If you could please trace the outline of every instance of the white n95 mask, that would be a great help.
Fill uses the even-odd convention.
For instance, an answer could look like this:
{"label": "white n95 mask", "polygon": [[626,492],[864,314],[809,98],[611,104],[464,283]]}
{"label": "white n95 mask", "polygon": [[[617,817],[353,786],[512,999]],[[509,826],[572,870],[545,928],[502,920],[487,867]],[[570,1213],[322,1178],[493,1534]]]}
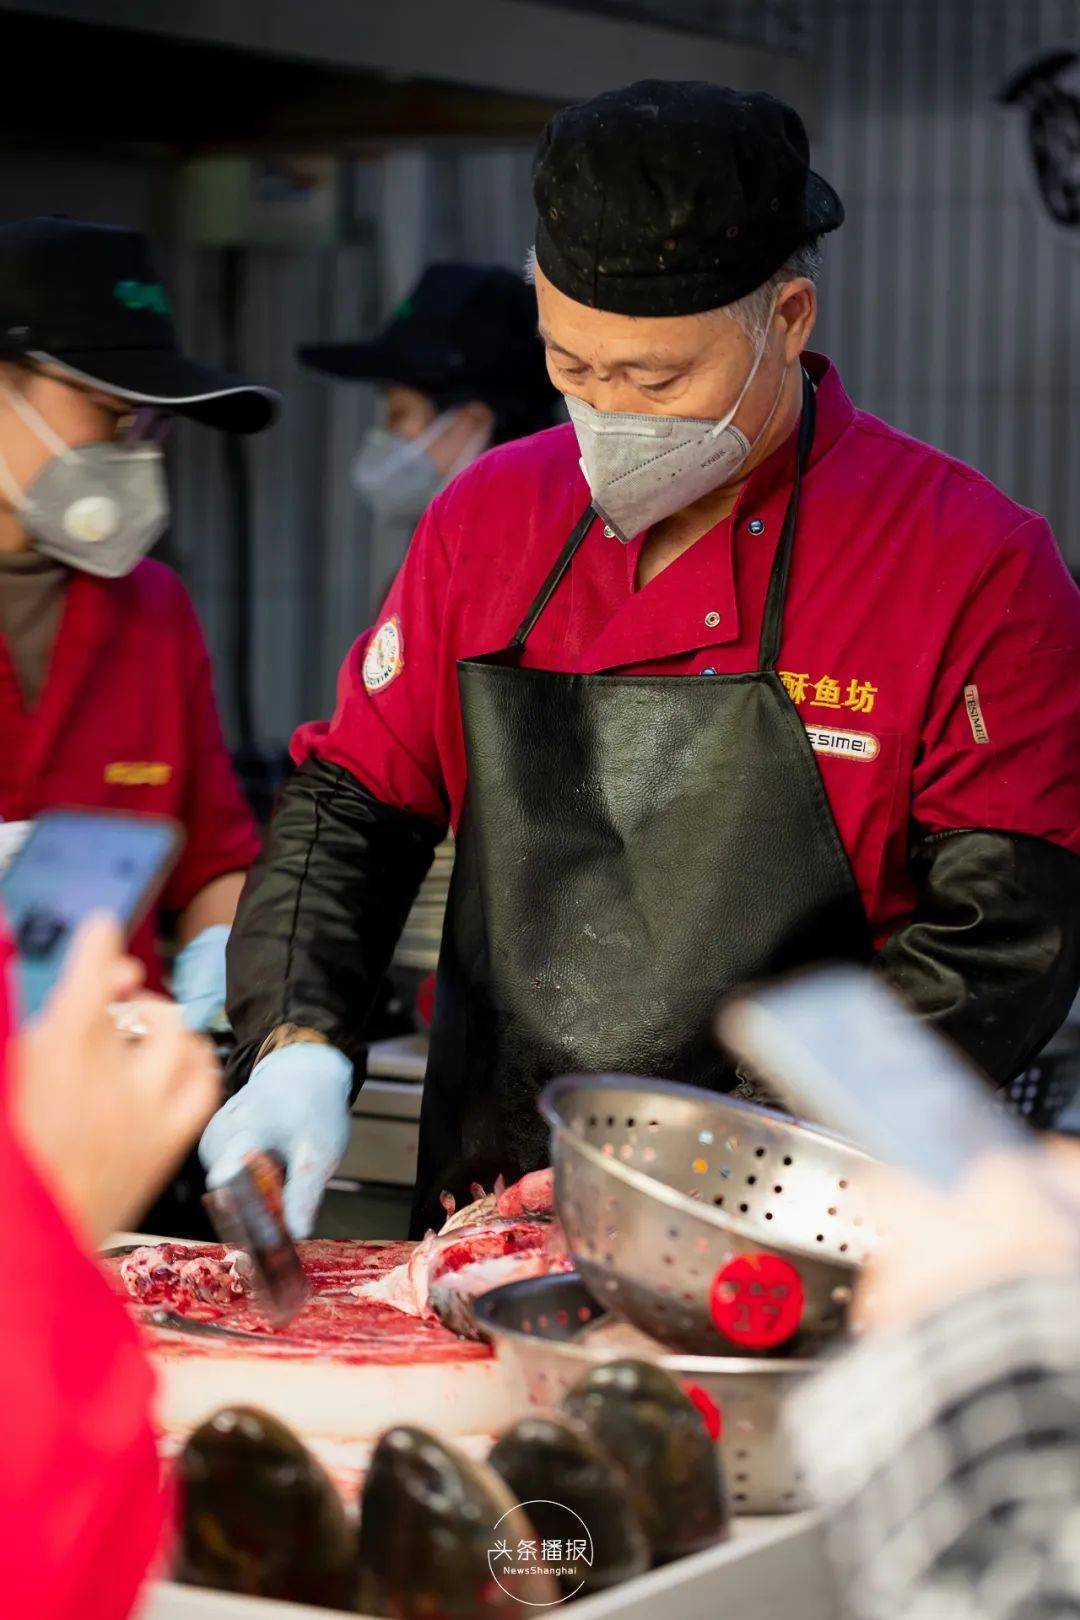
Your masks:
{"label": "white n95 mask", "polygon": [[487,446],[491,431],[484,425],[468,441],[452,467],[446,472],[441,471],[431,458],[430,449],[459,415],[460,407],[451,407],[441,413],[415,438],[409,439],[383,426],[374,426],[366,433],[352,468],[353,485],[380,518],[401,518],[415,526],[433,498]]}
{"label": "white n95 mask", "polygon": [[50,458],[26,489],[22,489],[0,456],[0,486],[9,497],[37,551],[79,571],[112,579],[128,574],[156,543],[169,523],[169,503],[161,450],[153,444],[100,442],[78,447],[68,446],[23,395],[5,388],[10,405],[50,453]]}
{"label": "white n95 mask", "polygon": [[[754,446],[732,422],[760,366],[767,338],[768,325],[749,373],[730,411],[720,420],[600,411],[579,399],[566,395],[566,406],[577,434],[581,465],[597,513],[623,543],[737,477]],[[767,430],[783,388],[783,377],[775,401],[757,439]]]}

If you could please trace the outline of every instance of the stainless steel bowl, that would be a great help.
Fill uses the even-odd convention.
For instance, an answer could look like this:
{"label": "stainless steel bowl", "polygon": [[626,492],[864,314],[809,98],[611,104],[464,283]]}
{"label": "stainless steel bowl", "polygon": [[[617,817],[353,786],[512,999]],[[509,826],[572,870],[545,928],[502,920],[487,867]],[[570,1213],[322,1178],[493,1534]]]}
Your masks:
{"label": "stainless steel bowl", "polygon": [[[719,1411],[721,1422],[720,1448],[734,1508],[740,1514],[786,1513],[809,1505],[802,1478],[795,1464],[782,1423],[782,1405],[788,1393],[814,1370],[814,1361],[753,1359],[746,1357],[701,1357],[657,1352],[653,1356],[683,1387],[703,1391]],[[501,1360],[520,1376],[531,1404],[556,1408],[570,1388],[594,1366],[619,1358],[623,1353],[641,1355],[640,1350],[624,1351],[573,1340],[587,1324],[612,1320],[594,1300],[577,1274],[562,1274],[512,1283],[482,1296],[475,1307],[481,1328],[496,1346]]]}
{"label": "stainless steel bowl", "polygon": [[[855,1193],[859,1174],[872,1160],[835,1137],[758,1106],[698,1088],[624,1076],[560,1078],[545,1089],[539,1106],[551,1129],[556,1204],[572,1255],[589,1288],[604,1305],[670,1347],[702,1355],[760,1354],[768,1339],[762,1328],[771,1319],[784,1334],[767,1348],[806,1355],[843,1330],[857,1266],[874,1240]],[[785,1263],[761,1266],[761,1284],[747,1280],[763,1255]],[[732,1264],[747,1256],[750,1266]]]}

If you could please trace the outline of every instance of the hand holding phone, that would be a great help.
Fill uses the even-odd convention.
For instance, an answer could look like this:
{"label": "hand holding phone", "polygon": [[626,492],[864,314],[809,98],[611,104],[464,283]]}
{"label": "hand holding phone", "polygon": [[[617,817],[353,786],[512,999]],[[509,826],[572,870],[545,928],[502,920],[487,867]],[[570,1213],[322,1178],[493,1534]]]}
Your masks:
{"label": "hand holding phone", "polygon": [[[60,980],[44,1011],[19,1034],[17,1071],[11,1099],[13,1119],[21,1139],[50,1188],[91,1243],[138,1220],[180,1160],[218,1101],[220,1074],[210,1043],[185,1030],[178,1007],[160,997],[128,1001],[142,981],[141,964],[124,954],[119,926],[106,916],[80,924]],[[118,1030],[112,1007],[116,999],[126,1006],[138,1006],[142,1033],[136,1040]]]}
{"label": "hand holding phone", "polygon": [[921,1023],[875,975],[851,968],[831,968],[742,991],[723,1004],[717,1023],[724,1044],[765,1078],[794,1112],[838,1131],[886,1163],[870,1169],[858,1188],[877,1238],[857,1291],[852,1320],[861,1329],[890,1329],[926,1316],[960,1296],[1036,1273],[1060,1274],[1074,1269],[1080,1249],[1080,1148],[1046,1144],[1003,1112],[984,1081],[957,1050]]}
{"label": "hand holding phone", "polygon": [[1023,1148],[1029,1139],[994,1100],[988,1084],[952,1045],[921,1023],[892,991],[869,971],[848,967],[830,967],[741,991],[723,1004],[717,1027],[723,1043],[768,1082],[795,1113],[837,1131],[875,1155],[943,1188],[954,1186],[971,1162],[988,1153]]}
{"label": "hand holding phone", "polygon": [[183,842],[182,830],[171,820],[101,811],[59,810],[42,813],[0,880],[0,904],[17,949],[23,1013],[31,1016],[39,1011],[59,978],[75,930],[89,915],[103,913],[116,917],[126,938],[141,920],[172,870]]}

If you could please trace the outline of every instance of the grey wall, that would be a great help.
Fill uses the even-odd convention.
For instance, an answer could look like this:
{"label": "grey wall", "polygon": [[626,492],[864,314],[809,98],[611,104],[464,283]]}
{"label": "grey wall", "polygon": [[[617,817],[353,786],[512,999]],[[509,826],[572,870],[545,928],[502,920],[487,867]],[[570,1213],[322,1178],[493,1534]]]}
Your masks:
{"label": "grey wall", "polygon": [[[297,722],[331,708],[337,667],[352,641],[367,622],[367,602],[380,583],[368,577],[366,510],[352,493],[348,468],[375,407],[372,389],[324,380],[300,367],[293,353],[297,343],[362,336],[393,309],[431,258],[465,258],[522,266],[532,233],[528,150],[491,148],[436,154],[404,149],[357,166],[355,211],[374,222],[374,247],[337,247],[313,253],[258,248],[247,253],[248,297],[243,341],[248,374],[282,390],[284,401],[280,424],[249,444],[255,504],[256,561],[254,679],[257,731],[268,742],[284,742]],[[220,442],[204,431],[186,427],[177,435],[175,548],[218,660],[218,684],[226,716],[234,716],[230,658],[232,573],[224,510]],[[220,353],[220,288],[218,256],[204,250],[179,249],[174,258],[186,338],[201,354]]]}
{"label": "grey wall", "polygon": [[846,200],[849,221],[829,246],[820,342],[837,360],[858,403],[979,467],[1017,498],[1048,514],[1074,570],[1080,567],[1080,229],[1067,234],[1044,215],[1025,159],[1022,114],[993,100],[1004,79],[1040,48],[1068,41],[1080,48],[1080,0],[816,0],[815,34],[823,66],[824,125],[815,158]]}

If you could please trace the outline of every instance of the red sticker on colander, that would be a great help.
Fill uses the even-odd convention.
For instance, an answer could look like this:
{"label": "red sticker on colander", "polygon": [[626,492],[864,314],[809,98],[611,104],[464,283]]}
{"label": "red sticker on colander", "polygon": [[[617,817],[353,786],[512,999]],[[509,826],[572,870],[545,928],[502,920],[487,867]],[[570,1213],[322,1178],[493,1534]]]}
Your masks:
{"label": "red sticker on colander", "polygon": [[415,1010],[425,1029],[430,1028],[433,1020],[436,983],[436,974],[432,973],[423,979],[416,993],[415,1002]]}
{"label": "red sticker on colander", "polygon": [[698,1384],[688,1380],[681,1383],[683,1392],[699,1412],[709,1437],[715,1442],[721,1440],[723,1431],[723,1419],[721,1410],[707,1392]]}
{"label": "red sticker on colander", "polygon": [[801,1278],[795,1266],[779,1256],[767,1254],[740,1255],[729,1261],[716,1272],[710,1291],[710,1312],[717,1330],[731,1341],[747,1348],[766,1349],[786,1342],[798,1330],[803,1314],[805,1297]]}

